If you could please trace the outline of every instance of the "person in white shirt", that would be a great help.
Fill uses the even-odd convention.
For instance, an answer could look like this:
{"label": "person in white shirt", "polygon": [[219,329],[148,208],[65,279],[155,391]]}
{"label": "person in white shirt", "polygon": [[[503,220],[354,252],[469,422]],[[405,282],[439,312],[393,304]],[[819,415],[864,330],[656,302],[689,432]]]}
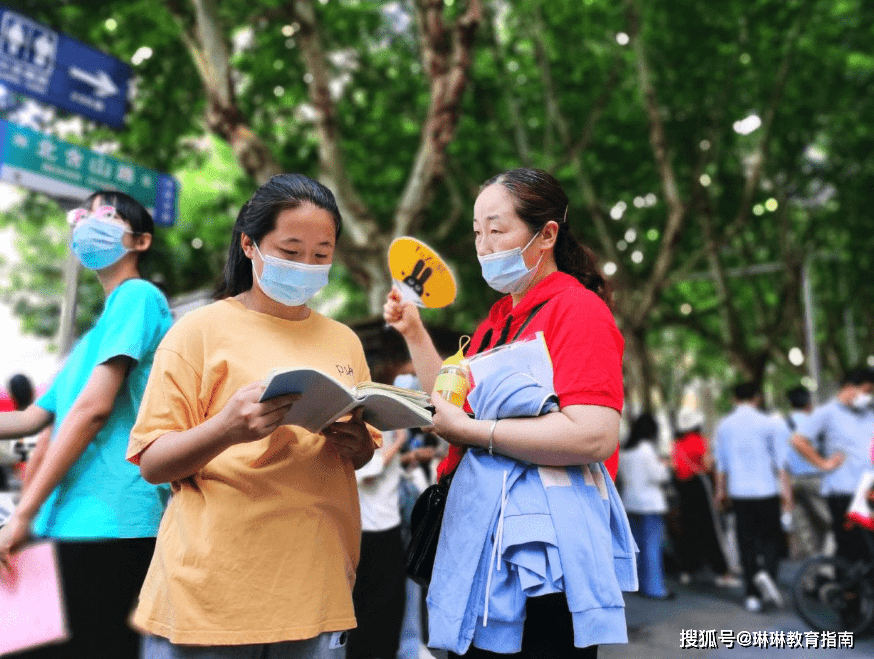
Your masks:
{"label": "person in white shirt", "polygon": [[633,421],[629,436],[619,455],[619,475],[621,479],[621,497],[627,513],[632,533],[640,550],[638,562],[638,575],[641,595],[653,599],[671,599],[674,595],[666,587],[664,576],[662,549],[665,525],[664,516],[668,509],[663,486],[670,478],[670,470],[666,461],[659,458],[654,445],[658,432],[658,427],[652,415],[643,413]]}
{"label": "person in white shirt", "polygon": [[[718,423],[715,434],[716,454],[716,505],[722,507],[730,500],[735,514],[746,597],[745,606],[750,611],[761,611],[763,596],[780,603],[781,599],[775,584],[782,544],[781,511],[790,512],[792,508],[791,489],[787,473],[783,467],[785,463],[785,443],[781,441],[786,432],[781,420],[767,415],[758,409],[761,402],[761,393],[758,384],[748,382],[737,385],[734,390],[735,409]],[[764,581],[765,593],[760,585]],[[765,577],[757,577],[763,571]]]}
{"label": "person in white shirt", "polygon": [[[837,546],[837,554],[851,561],[867,558],[867,547],[861,528],[846,529],[844,525],[846,512],[864,471],[872,467],[871,442],[874,435],[874,411],[871,406],[874,386],[874,371],[866,366],[850,371],[844,378],[836,396],[816,409],[798,428],[791,439],[791,444],[808,462],[825,472],[822,481],[822,493],[825,497],[832,515],[832,526]],[[825,457],[819,455],[811,442],[811,438],[815,438],[822,432],[825,436]]]}
{"label": "person in white shirt", "polygon": [[372,459],[355,473],[358,486],[362,525],[361,554],[353,590],[353,600],[358,627],[349,633],[346,651],[347,659],[395,658],[398,651],[406,596],[404,546],[401,535],[401,513],[399,503],[399,494],[402,469],[398,453],[407,440],[405,431],[383,432],[383,446],[375,450]]}

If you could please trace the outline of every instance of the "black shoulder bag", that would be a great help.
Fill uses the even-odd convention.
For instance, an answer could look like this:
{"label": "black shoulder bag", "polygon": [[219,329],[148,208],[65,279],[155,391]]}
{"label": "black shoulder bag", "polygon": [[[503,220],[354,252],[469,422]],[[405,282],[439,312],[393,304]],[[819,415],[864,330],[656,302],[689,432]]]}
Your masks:
{"label": "black shoulder bag", "polygon": [[[454,472],[441,477],[436,483],[426,488],[418,498],[411,512],[411,539],[407,549],[406,562],[406,571],[408,576],[419,585],[427,587],[430,582],[446,503]],[[546,304],[547,300],[534,307],[524,322],[515,333],[511,341],[516,340],[526,328],[539,310]],[[493,347],[506,344],[512,317],[510,317],[500,337]],[[491,329],[484,336],[482,343],[476,352],[480,352],[491,340]]]}

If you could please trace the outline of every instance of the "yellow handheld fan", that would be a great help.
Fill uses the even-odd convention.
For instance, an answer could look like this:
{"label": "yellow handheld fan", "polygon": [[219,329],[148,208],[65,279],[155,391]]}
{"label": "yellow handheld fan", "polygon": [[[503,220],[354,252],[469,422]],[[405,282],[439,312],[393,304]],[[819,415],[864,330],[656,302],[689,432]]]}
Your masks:
{"label": "yellow handheld fan", "polygon": [[457,290],[454,277],[446,264],[434,250],[417,239],[409,237],[401,237],[394,240],[389,247],[388,258],[390,272],[404,300],[413,302],[420,307],[433,308],[445,307],[454,301]]}

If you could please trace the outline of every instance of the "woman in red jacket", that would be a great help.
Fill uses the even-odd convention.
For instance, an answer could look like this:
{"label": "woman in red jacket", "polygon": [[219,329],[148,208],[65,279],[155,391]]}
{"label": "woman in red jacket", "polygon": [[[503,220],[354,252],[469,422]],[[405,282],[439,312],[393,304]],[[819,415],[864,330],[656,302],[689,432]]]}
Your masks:
{"label": "woman in red jacket", "polygon": [[[528,168],[509,171],[486,181],[475,203],[473,227],[477,254],[487,285],[506,295],[496,302],[473,336],[467,356],[510,340],[522,340],[542,331],[553,362],[553,384],[561,411],[537,417],[476,420],[434,395],[436,433],[454,445],[438,471],[443,475],[456,469],[465,447],[479,447],[533,465],[564,467],[613,460],[613,475],[623,397],[621,365],[623,342],[612,315],[610,287],[596,268],[594,254],[575,240],[568,227],[568,199],[558,182],[549,173]],[[598,645],[575,649],[573,619],[563,592],[529,597],[522,639],[522,653],[514,656],[595,657]],[[398,290],[392,290],[384,309],[384,319],[403,335],[424,388],[431,391],[442,362],[413,304],[402,302]],[[464,657],[495,656],[473,643]],[[590,568],[603,573],[614,565],[594,565]]]}

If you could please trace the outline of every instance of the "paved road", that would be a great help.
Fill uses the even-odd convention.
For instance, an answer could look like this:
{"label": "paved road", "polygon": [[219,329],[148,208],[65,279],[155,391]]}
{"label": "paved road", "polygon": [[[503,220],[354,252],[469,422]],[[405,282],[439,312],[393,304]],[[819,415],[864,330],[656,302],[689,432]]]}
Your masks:
{"label": "paved road", "polygon": [[[806,641],[804,634],[812,630],[788,606],[781,610],[769,608],[758,614],[747,612],[742,606],[742,590],[717,588],[709,584],[693,584],[687,587],[675,586],[677,597],[670,601],[651,601],[632,594],[626,594],[626,611],[629,630],[629,645],[601,646],[598,659],[696,659],[700,658],[763,659],[774,657],[818,657],[822,659],[858,659],[862,657],[874,658],[874,635],[853,639],[853,648],[823,648],[821,636],[817,637],[818,649],[777,649],[768,643],[763,647],[741,647],[736,644],[730,649],[717,642],[723,630],[737,638],[740,632],[767,632],[800,633],[802,642]],[[682,648],[684,630],[714,630],[718,648]],[[796,566],[789,565],[782,570],[780,581],[786,594]]]}
{"label": "paved road", "polygon": [[[773,657],[835,659],[874,659],[874,633],[852,639],[853,647],[822,647],[822,635],[816,634],[817,649],[790,647],[780,649],[772,647],[769,635],[763,647],[742,647],[736,643],[731,649],[719,642],[722,631],[736,639],[744,638],[740,632],[748,632],[751,637],[759,631],[768,634],[782,632],[786,640],[790,634],[800,634],[802,645],[807,641],[805,634],[812,631],[794,612],[789,603],[789,588],[798,564],[783,563],[779,580],[787,605],[783,610],[771,607],[758,614],[748,612],[742,607],[743,595],[741,588],[718,588],[709,583],[694,583],[688,586],[670,583],[678,597],[669,601],[652,601],[631,593],[626,594],[626,615],[629,632],[629,644],[600,646],[598,659],[769,659]],[[683,630],[700,632],[713,629],[718,648],[683,647]],[[418,659],[442,659],[444,655],[437,651],[432,654],[423,648]]]}

